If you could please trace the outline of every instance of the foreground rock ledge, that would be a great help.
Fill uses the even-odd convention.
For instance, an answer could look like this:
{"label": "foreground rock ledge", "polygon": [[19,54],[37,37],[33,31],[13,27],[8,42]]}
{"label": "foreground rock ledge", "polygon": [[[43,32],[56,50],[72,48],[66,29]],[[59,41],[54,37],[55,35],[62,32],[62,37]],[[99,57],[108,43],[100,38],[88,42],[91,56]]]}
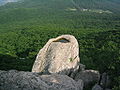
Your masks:
{"label": "foreground rock ledge", "polygon": [[51,74],[53,75],[40,75],[37,73],[29,72],[19,71],[13,70],[9,70],[11,71],[0,71],[0,90],[83,90],[83,84],[82,80],[80,80],[77,82],[75,81],[71,78],[65,75]]}
{"label": "foreground rock ledge", "polygon": [[32,72],[43,72],[47,74],[52,73],[56,73],[65,75],[69,75],[72,71],[73,72],[77,71],[79,67],[78,63],[80,62],[79,55],[79,46],[77,41],[75,37],[71,35],[64,35],[60,36],[56,38],[50,39],[46,44],[39,52],[36,59],[32,69]]}

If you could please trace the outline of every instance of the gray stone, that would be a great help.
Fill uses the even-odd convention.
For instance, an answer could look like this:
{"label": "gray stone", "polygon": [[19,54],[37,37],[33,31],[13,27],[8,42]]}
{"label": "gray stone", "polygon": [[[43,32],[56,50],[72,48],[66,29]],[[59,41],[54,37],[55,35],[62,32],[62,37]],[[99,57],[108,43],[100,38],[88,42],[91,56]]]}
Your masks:
{"label": "gray stone", "polygon": [[82,80],[78,82],[75,81],[71,78],[65,75],[60,75],[56,74],[50,75],[39,75],[38,73],[28,72],[20,71],[12,70],[10,71],[0,71],[0,90],[82,90],[83,86]]}
{"label": "gray stone", "polygon": [[100,85],[104,88],[109,88],[111,81],[110,83],[110,79],[108,75],[106,74],[108,73],[104,73],[103,72],[102,77],[100,81]]}
{"label": "gray stone", "polygon": [[[78,81],[80,82],[76,82],[71,78],[65,75],[51,74],[53,75],[42,75],[41,77],[43,81],[47,82],[47,84],[52,84],[52,88],[53,87],[59,88],[59,84],[62,88],[64,86],[65,89],[64,90],[83,90],[83,81],[81,80]],[[63,88],[59,89],[62,90],[62,89]],[[56,88],[55,90],[57,90]],[[53,84],[54,83],[56,84]],[[57,84],[58,84],[58,85],[57,86]],[[76,88],[77,88],[78,89],[76,89]]]}
{"label": "gray stone", "polygon": [[113,90],[111,89],[107,89],[109,88],[105,89],[106,90]]}
{"label": "gray stone", "polygon": [[43,72],[47,74],[51,73],[55,73],[68,75],[72,73],[70,72],[74,72],[77,71],[79,67],[78,63],[80,62],[79,55],[79,46],[77,41],[75,37],[71,35],[64,35],[60,36],[56,38],[50,39],[46,44],[39,52],[36,59],[32,69],[32,72]]}
{"label": "gray stone", "polygon": [[79,79],[77,82],[78,87],[79,85],[80,90],[83,90],[84,84],[83,80]]}
{"label": "gray stone", "polygon": [[84,65],[80,63],[79,65],[79,69],[80,71],[84,71],[85,69],[85,65]]}
{"label": "gray stone", "polygon": [[83,80],[85,86],[89,84],[98,82],[100,77],[100,73],[98,71],[92,70],[85,70],[78,72],[75,77],[75,80],[78,81],[79,79]]}
{"label": "gray stone", "polygon": [[93,86],[92,90],[103,90],[100,85],[97,85],[97,84]]}

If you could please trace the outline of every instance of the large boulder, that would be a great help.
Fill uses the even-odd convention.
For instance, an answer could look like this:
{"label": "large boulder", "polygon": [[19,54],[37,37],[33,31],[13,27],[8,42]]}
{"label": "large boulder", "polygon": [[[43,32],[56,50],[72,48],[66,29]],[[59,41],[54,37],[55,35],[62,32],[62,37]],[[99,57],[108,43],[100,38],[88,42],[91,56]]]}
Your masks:
{"label": "large boulder", "polygon": [[98,82],[100,78],[100,73],[98,71],[92,70],[85,70],[78,72],[75,77],[74,77],[77,82],[79,79],[83,80],[85,86],[89,85],[89,84]]}
{"label": "large boulder", "polygon": [[40,75],[37,73],[29,72],[19,71],[13,70],[9,70],[11,71],[0,71],[0,90],[83,90],[83,84],[82,80],[81,80],[77,82],[75,81],[71,78],[65,75],[60,75],[56,74],[50,75]]}
{"label": "large boulder", "polygon": [[32,69],[32,72],[42,72],[47,74],[51,73],[55,73],[68,75],[72,73],[70,72],[74,72],[77,71],[79,67],[78,62],[80,62],[79,55],[79,46],[77,41],[75,37],[71,35],[64,35],[60,36],[56,38],[50,39],[46,44],[39,52],[36,59]]}

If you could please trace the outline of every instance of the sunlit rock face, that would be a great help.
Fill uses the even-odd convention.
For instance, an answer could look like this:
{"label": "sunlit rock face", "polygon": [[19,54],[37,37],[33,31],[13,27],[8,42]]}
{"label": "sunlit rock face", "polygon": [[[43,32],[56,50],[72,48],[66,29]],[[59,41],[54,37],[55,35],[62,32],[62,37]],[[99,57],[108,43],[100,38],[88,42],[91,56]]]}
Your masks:
{"label": "sunlit rock face", "polygon": [[32,69],[32,72],[39,72],[48,73],[46,74],[51,73],[56,73],[68,75],[73,75],[74,72],[78,70],[79,66],[78,63],[80,62],[79,55],[79,46],[77,41],[75,37],[71,35],[62,35],[56,38],[50,39],[46,44],[39,52],[36,59]]}

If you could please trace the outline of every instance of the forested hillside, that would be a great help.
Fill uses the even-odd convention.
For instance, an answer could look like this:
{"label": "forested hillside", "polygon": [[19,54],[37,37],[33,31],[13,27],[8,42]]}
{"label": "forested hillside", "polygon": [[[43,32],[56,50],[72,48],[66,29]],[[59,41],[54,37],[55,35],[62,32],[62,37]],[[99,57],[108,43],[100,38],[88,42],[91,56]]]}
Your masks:
{"label": "forested hillside", "polygon": [[64,34],[70,34],[75,36],[79,42],[80,48],[80,53],[81,63],[85,64],[87,68],[96,69],[100,71],[101,73],[106,72],[109,74],[113,82],[114,83],[110,86],[115,90],[119,90],[120,88],[120,44],[120,1],[118,0],[22,0],[14,3],[10,3],[0,6],[0,69],[3,70],[17,69],[18,70],[30,71],[32,67],[33,63],[38,52],[50,38],[56,37],[56,36]]}

